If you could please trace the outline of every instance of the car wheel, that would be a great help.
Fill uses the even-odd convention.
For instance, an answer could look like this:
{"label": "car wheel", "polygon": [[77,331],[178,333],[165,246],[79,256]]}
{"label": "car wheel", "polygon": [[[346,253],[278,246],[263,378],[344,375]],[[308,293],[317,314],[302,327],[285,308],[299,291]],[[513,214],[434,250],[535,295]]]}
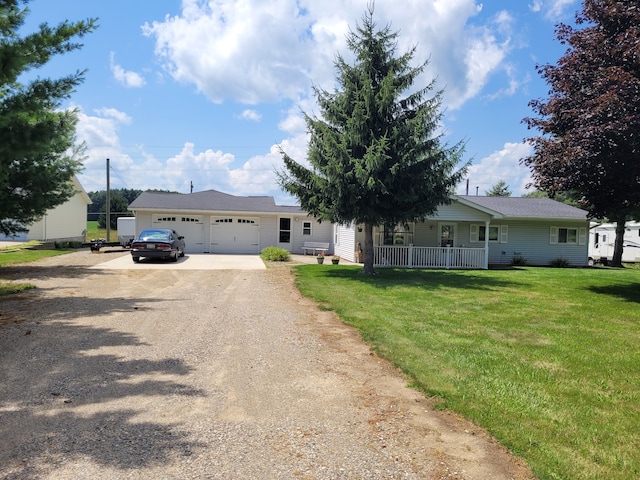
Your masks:
{"label": "car wheel", "polygon": [[132,257],[133,262],[135,263],[139,263],[140,259],[140,257]]}
{"label": "car wheel", "polygon": [[184,257],[185,255],[185,254],[184,250],[181,250],[180,253],[180,257]]}
{"label": "car wheel", "polygon": [[179,251],[177,249],[174,255],[171,259],[172,262],[177,262],[178,260],[179,255]]}

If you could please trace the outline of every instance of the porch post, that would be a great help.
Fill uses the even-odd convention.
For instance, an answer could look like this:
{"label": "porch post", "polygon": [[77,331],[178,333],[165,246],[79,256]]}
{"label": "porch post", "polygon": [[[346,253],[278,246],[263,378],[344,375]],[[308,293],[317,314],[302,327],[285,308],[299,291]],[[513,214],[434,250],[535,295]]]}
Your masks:
{"label": "porch post", "polygon": [[485,230],[484,251],[484,269],[488,269],[489,259],[489,232],[490,220],[485,221]]}

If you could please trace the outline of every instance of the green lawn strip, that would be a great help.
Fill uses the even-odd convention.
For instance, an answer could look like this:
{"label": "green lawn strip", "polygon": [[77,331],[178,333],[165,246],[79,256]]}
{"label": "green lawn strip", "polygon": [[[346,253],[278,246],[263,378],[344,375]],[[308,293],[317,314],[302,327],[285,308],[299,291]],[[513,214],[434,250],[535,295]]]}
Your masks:
{"label": "green lawn strip", "polygon": [[[106,228],[100,228],[98,225],[98,221],[87,221],[87,242],[98,239],[106,239],[107,235]],[[117,241],[117,230],[113,228],[110,232],[110,241]]]}
{"label": "green lawn strip", "polygon": [[50,250],[46,249],[40,250],[35,250],[23,249],[4,253],[0,252],[0,267],[5,266],[22,263],[26,263],[49,257],[56,256],[73,252],[78,250],[68,249],[60,249]]}
{"label": "green lawn strip", "polygon": [[0,279],[0,297],[3,296],[20,293],[24,291],[36,288],[34,285],[26,283],[17,283],[5,282]]}
{"label": "green lawn strip", "polygon": [[381,269],[378,276],[362,276],[360,268],[345,266],[326,268],[316,265],[297,266],[297,281],[301,292],[333,310],[347,323],[355,326],[380,355],[389,359],[411,377],[414,388],[441,399],[443,407],[459,412],[490,431],[497,439],[526,460],[540,479],[623,479],[640,477],[640,371],[640,270],[522,268],[515,270],[467,271],[424,271]]}
{"label": "green lawn strip", "polygon": [[23,291],[36,288],[33,284],[8,281],[2,278],[2,267],[18,264],[26,263],[49,257],[56,256],[72,252],[77,250],[67,249],[45,250],[34,250],[24,249],[24,245],[23,248],[18,250],[2,250],[0,253],[0,296],[4,296],[23,292]]}

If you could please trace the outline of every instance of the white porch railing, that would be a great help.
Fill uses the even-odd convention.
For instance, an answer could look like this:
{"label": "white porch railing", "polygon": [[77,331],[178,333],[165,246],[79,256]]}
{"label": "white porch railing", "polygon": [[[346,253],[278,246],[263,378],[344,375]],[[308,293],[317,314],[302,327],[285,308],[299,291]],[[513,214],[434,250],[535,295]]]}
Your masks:
{"label": "white porch railing", "polygon": [[468,269],[485,269],[485,248],[449,247],[427,247],[405,246],[374,246],[374,265],[382,267],[425,268]]}

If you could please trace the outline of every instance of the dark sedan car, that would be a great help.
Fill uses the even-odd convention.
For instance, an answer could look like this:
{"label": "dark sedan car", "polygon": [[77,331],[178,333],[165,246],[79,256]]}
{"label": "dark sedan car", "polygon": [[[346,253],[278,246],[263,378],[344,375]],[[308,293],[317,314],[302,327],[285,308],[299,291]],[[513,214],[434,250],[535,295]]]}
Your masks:
{"label": "dark sedan car", "polygon": [[133,262],[138,263],[141,257],[169,259],[177,263],[178,257],[184,257],[185,242],[183,236],[179,236],[174,230],[158,228],[156,229],[148,229],[141,231],[139,235],[134,239],[131,245],[131,253]]}

